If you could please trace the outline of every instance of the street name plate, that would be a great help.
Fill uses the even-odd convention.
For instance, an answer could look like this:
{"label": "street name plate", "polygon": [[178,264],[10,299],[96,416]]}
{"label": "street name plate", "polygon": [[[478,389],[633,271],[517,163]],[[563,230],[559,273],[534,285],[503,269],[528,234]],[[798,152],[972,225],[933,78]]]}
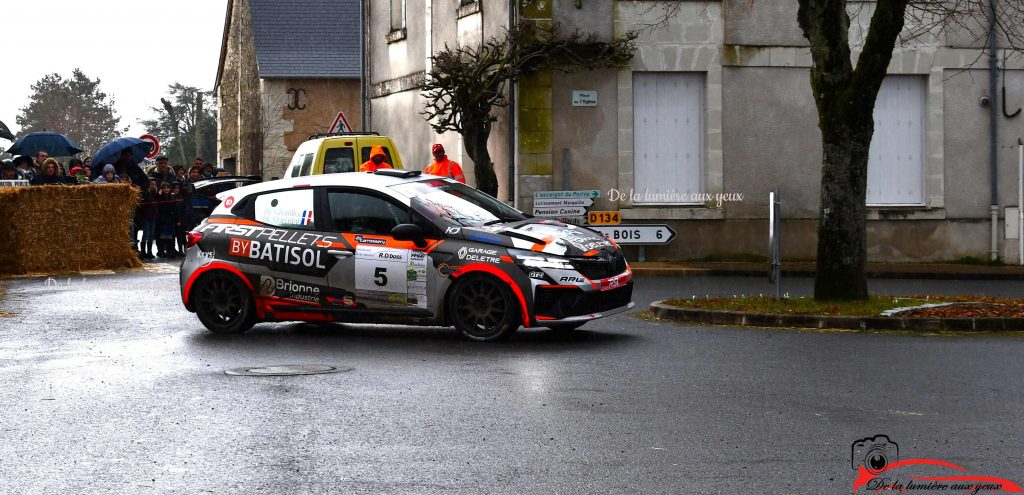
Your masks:
{"label": "street name plate", "polygon": [[598,94],[596,90],[589,90],[585,91],[581,90],[574,90],[572,93],[572,106],[581,107],[596,107],[598,102]]}
{"label": "street name plate", "polygon": [[596,226],[590,228],[600,232],[618,244],[644,244],[659,245],[666,244],[675,238],[676,232],[669,226],[662,224],[646,224],[638,225]]}
{"label": "street name plate", "polygon": [[589,198],[559,198],[555,199],[534,199],[534,207],[543,207],[547,208],[554,207],[588,207],[593,205],[593,199]]}
{"label": "street name plate", "polygon": [[600,197],[600,192],[597,190],[582,190],[578,191],[538,191],[534,193],[534,200],[549,199],[576,198],[589,198],[594,199]]}

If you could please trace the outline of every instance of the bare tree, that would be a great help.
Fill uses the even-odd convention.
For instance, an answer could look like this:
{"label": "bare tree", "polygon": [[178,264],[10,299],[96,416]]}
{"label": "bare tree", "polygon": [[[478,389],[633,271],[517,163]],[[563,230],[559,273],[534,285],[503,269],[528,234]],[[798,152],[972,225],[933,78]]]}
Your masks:
{"label": "bare tree", "polygon": [[973,34],[980,40],[999,35],[1019,47],[1023,8],[1020,0],[1004,2],[1001,10],[992,12],[993,0],[877,0],[855,67],[849,37],[852,5],[845,0],[799,0],[798,23],[809,43],[812,57],[811,86],[817,107],[823,147],[823,163],[820,194],[821,199],[818,232],[817,265],[814,296],[819,300],[862,300],[868,297],[866,273],[866,198],[868,155],[874,129],[873,115],[876,98],[897,44],[906,44],[923,35],[954,29]]}
{"label": "bare tree", "polygon": [[636,32],[610,42],[602,42],[576,31],[563,38],[556,27],[541,29],[533,23],[525,21],[505,32],[503,36],[491,38],[479,46],[446,47],[433,56],[432,68],[422,91],[427,100],[426,110],[422,113],[437,133],[456,131],[463,137],[467,152],[473,161],[477,188],[493,196],[497,195],[497,180],[487,147],[492,124],[497,118],[493,110],[507,105],[506,84],[523,74],[542,69],[553,69],[567,72],[628,65],[635,50]]}

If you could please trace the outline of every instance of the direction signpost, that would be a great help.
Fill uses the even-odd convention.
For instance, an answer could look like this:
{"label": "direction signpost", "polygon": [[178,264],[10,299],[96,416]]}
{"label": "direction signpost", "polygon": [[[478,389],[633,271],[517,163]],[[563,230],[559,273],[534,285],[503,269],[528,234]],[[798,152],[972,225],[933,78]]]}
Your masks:
{"label": "direction signpost", "polygon": [[593,205],[593,199],[587,198],[560,198],[556,199],[534,199],[534,207],[588,207]]}
{"label": "direction signpost", "polygon": [[551,218],[566,223],[582,225],[586,222],[587,208],[593,205],[594,199],[600,197],[600,192],[596,190],[583,190],[579,191],[539,191],[534,193],[534,201],[533,216]]}
{"label": "direction signpost", "polygon": [[589,228],[600,232],[618,244],[631,244],[660,245],[666,244],[675,238],[676,233],[672,228],[667,225],[661,224],[622,224],[613,226],[594,226]]}
{"label": "direction signpost", "polygon": [[638,261],[645,262],[645,245],[665,245],[675,238],[676,233],[669,225],[659,224],[624,224],[626,225],[602,226],[595,226],[589,227],[603,234],[616,243],[622,245],[639,245]]}
{"label": "direction signpost", "polygon": [[539,191],[534,193],[534,200],[543,199],[581,198],[597,199],[601,193],[597,190],[582,190],[578,191]]}

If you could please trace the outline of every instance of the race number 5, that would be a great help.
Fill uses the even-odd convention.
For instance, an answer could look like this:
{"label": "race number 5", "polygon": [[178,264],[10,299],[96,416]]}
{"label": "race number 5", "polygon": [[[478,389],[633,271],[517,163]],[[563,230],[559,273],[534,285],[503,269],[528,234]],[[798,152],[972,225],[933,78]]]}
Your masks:
{"label": "race number 5", "polygon": [[407,269],[408,262],[408,250],[361,245],[356,248],[355,263],[355,281],[357,290],[397,293],[405,294],[407,290],[407,279],[404,275]]}

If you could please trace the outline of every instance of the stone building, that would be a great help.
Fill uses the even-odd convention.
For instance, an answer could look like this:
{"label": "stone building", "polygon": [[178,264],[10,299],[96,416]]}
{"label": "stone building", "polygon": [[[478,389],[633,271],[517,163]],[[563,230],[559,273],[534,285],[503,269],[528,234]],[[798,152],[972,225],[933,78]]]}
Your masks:
{"label": "stone building", "polygon": [[[514,90],[514,106],[499,113],[489,146],[500,182],[499,196],[530,212],[534,191],[593,188],[602,192],[592,209],[621,211],[624,223],[668,223],[680,234],[670,245],[647,248],[647,259],[694,259],[708,256],[767,255],[768,194],[776,186],[782,195],[783,256],[810,260],[815,254],[822,149],[816,109],[809,82],[810,52],[796,21],[796,2],[731,0],[673,2],[570,0],[531,1],[527,0],[394,0],[366,2],[369,116],[373,129],[393,135],[410,164],[429,163],[429,142],[440,141],[458,156],[458,135],[435,136],[420,115],[425,100],[418,90],[433,53],[446,44],[471,43],[497,35],[516,18],[558,23],[567,31],[577,27],[606,41],[638,27],[657,23],[667,8],[679,8],[662,26],[642,31],[630,68],[569,74],[542,72],[519,81]],[[868,181],[868,251],[871,260],[910,261],[950,260],[966,256],[987,258],[993,249],[1007,261],[1017,261],[1016,224],[1010,225],[1017,203],[1017,140],[1024,132],[1023,118],[1008,116],[1024,104],[1024,76],[1020,59],[999,54],[999,84],[1005,86],[1007,114],[998,109],[996,199],[990,194],[990,110],[980,99],[998,100],[990,94],[986,42],[960,32],[933,32],[897,49],[878,99]],[[861,43],[875,2],[852,2],[851,42]]]}
{"label": "stone building", "polygon": [[360,0],[293,0],[286,2],[270,0],[228,0],[221,54],[215,87],[219,105],[218,162],[228,171],[246,175],[261,175],[266,179],[280,176],[296,148],[312,134],[329,130],[339,112],[343,112],[354,131],[362,129],[361,88]]}

